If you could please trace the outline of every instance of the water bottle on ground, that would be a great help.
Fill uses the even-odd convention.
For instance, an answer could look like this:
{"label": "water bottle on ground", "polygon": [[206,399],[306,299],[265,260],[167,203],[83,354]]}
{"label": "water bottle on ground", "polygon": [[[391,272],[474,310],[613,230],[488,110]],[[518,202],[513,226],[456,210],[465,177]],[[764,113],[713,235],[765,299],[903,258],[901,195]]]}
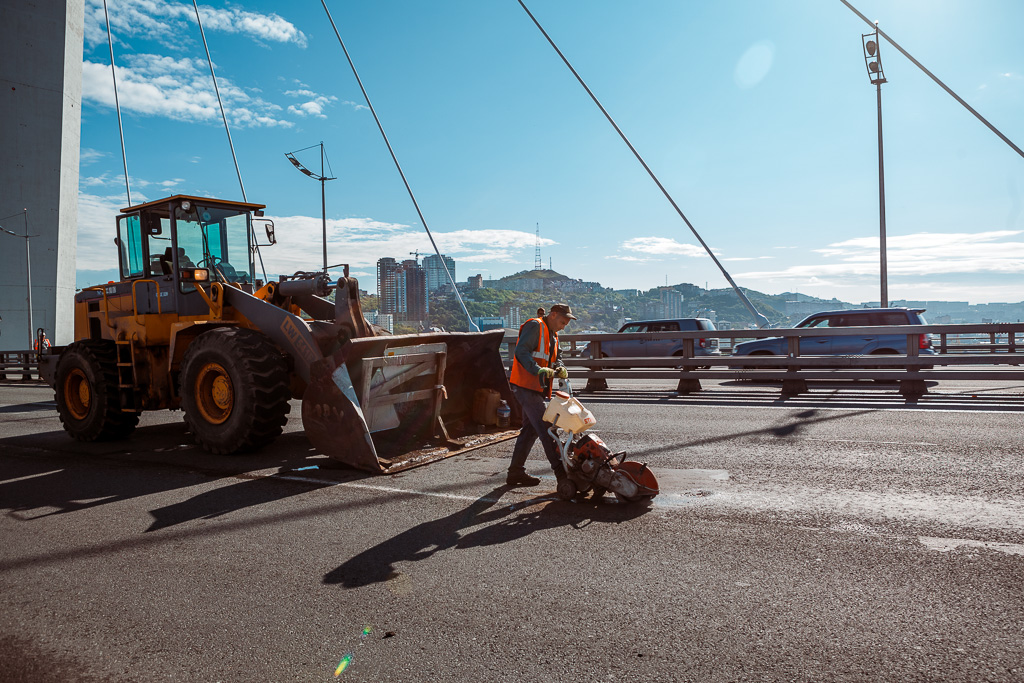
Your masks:
{"label": "water bottle on ground", "polygon": [[511,411],[507,401],[502,400],[497,409],[497,424],[500,429],[507,429],[510,425],[510,417]]}

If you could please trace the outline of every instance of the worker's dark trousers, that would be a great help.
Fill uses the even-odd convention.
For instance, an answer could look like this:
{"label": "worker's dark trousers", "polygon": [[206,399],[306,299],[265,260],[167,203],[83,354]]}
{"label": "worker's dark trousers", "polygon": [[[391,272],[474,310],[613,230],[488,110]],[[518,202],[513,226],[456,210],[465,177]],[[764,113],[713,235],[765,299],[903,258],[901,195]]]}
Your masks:
{"label": "worker's dark trousers", "polygon": [[522,410],[523,422],[520,434],[515,444],[508,473],[514,474],[524,472],[527,458],[535,442],[539,438],[544,449],[545,454],[555,473],[560,476],[564,472],[558,447],[555,441],[547,431],[549,424],[543,421],[542,417],[546,408],[546,402],[543,394],[512,384],[511,388]]}

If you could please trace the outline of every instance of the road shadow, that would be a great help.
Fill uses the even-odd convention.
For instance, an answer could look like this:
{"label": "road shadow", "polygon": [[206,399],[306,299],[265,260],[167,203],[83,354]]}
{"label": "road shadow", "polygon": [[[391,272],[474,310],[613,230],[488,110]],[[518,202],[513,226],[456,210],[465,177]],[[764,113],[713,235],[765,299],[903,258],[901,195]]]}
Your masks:
{"label": "road shadow", "polygon": [[35,412],[54,412],[56,409],[56,402],[52,399],[40,401],[0,406],[0,414],[34,413]]}
{"label": "road shadow", "polygon": [[[392,580],[400,576],[394,565],[401,562],[413,562],[426,559],[438,552],[494,545],[511,542],[536,532],[568,525],[581,529],[592,523],[624,523],[646,514],[650,509],[648,505],[619,503],[609,498],[598,501],[589,499],[579,502],[559,501],[550,495],[538,496],[511,504],[501,502],[501,496],[512,488],[502,485],[475,501],[467,508],[451,515],[419,524],[351,558],[324,576],[323,583],[352,589]],[[480,527],[467,533],[462,532],[473,527]]]}
{"label": "road shadow", "polygon": [[[0,507],[11,518],[24,522],[201,485],[220,480],[230,482],[174,504],[150,511],[154,521],[146,531],[154,531],[193,520],[213,518],[249,507],[263,505],[318,488],[367,476],[315,453],[302,432],[285,433],[260,452],[234,456],[211,455],[192,444],[182,422],[177,421],[137,428],[130,438],[119,441],[88,443],[74,441],[61,431],[0,439]],[[294,482],[267,479],[267,475],[310,469],[331,470],[327,480]]]}
{"label": "road shadow", "polygon": [[865,410],[842,413],[829,413],[819,416],[819,410],[811,408],[794,415],[784,417],[785,422],[776,426],[738,432],[700,439],[690,440],[644,449],[630,451],[630,458],[632,459],[704,445],[726,442],[746,437],[769,435],[782,438],[787,438],[793,436],[801,429],[810,425],[847,419],[853,417],[878,412],[874,410]]}

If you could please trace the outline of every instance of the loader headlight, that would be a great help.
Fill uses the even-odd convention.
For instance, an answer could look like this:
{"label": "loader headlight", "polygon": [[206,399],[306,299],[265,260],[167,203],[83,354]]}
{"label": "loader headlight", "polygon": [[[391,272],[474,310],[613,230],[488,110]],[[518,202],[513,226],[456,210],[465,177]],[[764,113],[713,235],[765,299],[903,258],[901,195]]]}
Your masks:
{"label": "loader headlight", "polygon": [[185,281],[189,281],[204,282],[209,280],[209,270],[204,268],[187,268],[181,270],[181,279]]}

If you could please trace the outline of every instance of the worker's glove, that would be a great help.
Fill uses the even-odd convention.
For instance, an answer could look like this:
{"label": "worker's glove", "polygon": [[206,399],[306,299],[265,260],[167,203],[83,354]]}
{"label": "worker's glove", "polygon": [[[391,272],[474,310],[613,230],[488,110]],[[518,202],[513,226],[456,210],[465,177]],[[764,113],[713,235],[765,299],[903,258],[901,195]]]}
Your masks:
{"label": "worker's glove", "polygon": [[555,372],[554,377],[560,379],[564,379],[568,378],[568,370],[564,367],[558,367]]}
{"label": "worker's glove", "polygon": [[551,378],[555,375],[555,371],[551,368],[545,367],[541,367],[538,372],[538,376],[542,381],[546,381],[550,382]]}

